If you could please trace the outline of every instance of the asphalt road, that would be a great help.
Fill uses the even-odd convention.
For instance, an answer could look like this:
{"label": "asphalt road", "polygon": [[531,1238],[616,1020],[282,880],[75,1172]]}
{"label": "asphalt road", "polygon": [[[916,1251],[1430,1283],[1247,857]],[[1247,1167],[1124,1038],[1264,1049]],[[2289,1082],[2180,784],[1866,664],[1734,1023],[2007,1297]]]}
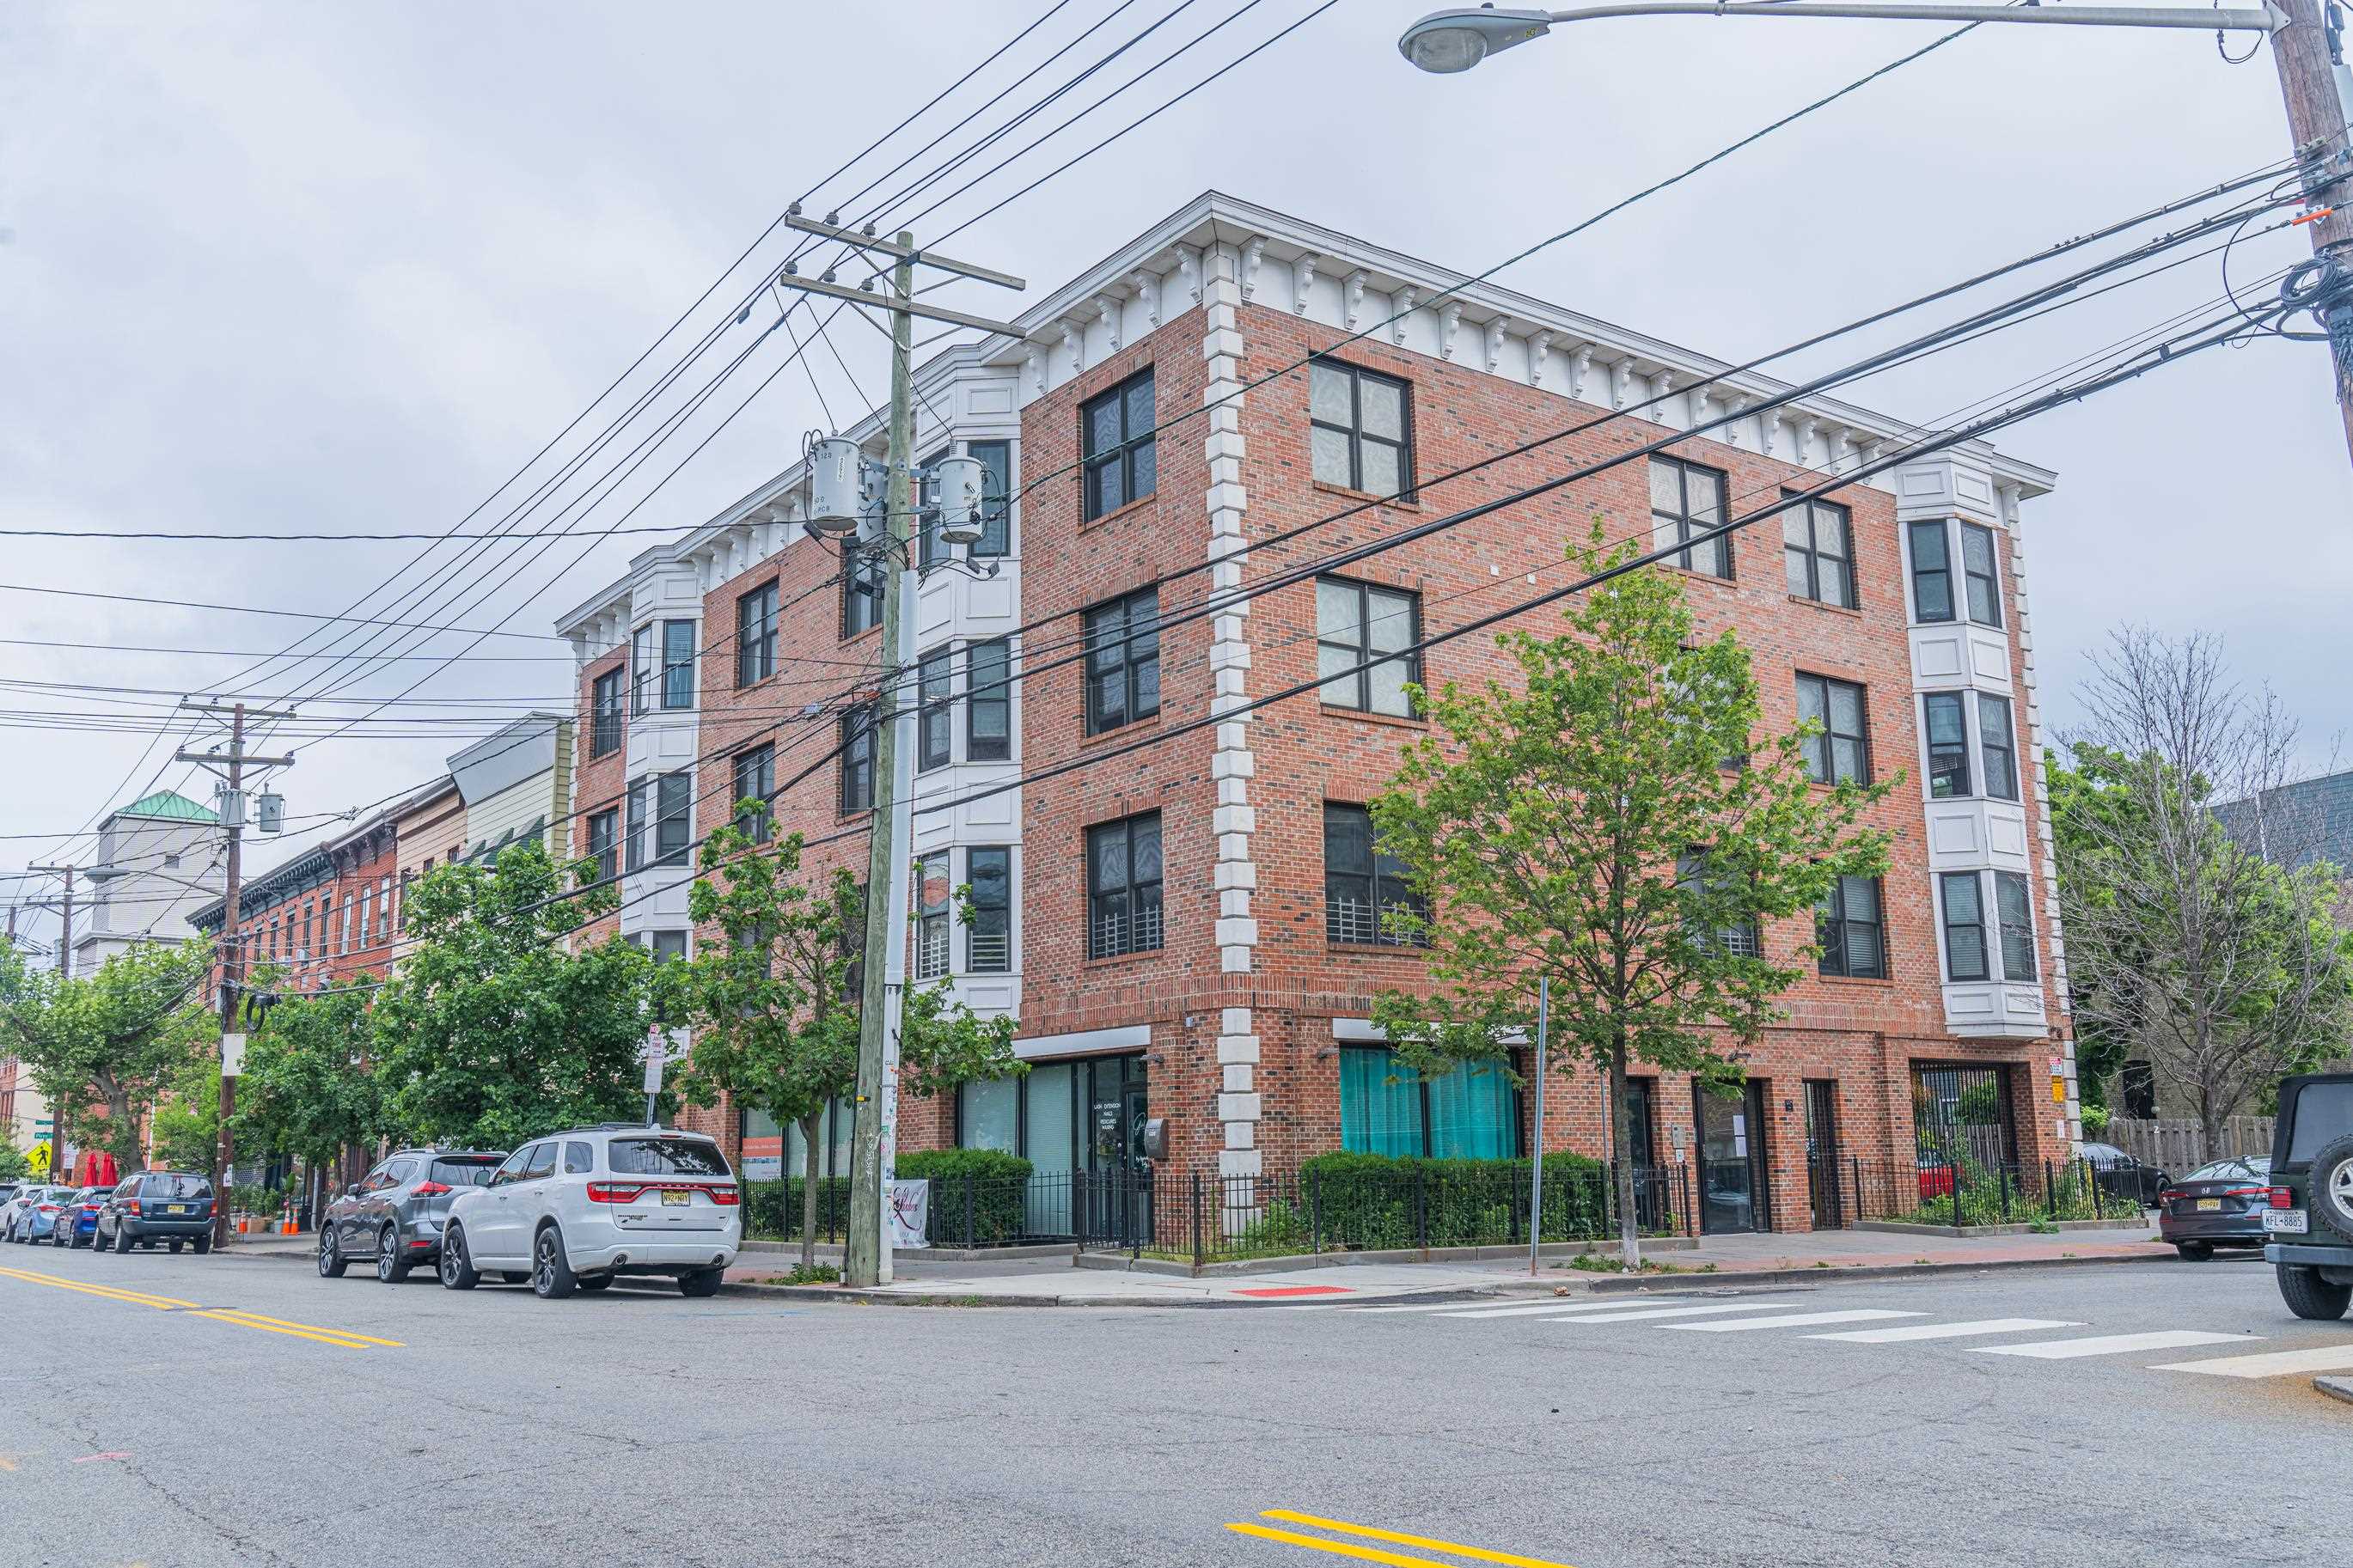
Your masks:
{"label": "asphalt road", "polygon": [[2353,1363],[2353,1325],[2296,1322],[2257,1263],[2113,1266],[1565,1305],[1576,1310],[1465,1318],[1440,1310],[863,1308],[622,1290],[546,1304],[520,1289],[323,1279],[290,1262],[0,1247],[0,1563],[77,1568],[358,1564],[1199,1564],[1305,1568],[1352,1562],[1630,1568],[1673,1564],[2342,1564],[2342,1487],[2353,1409],[2312,1391],[2309,1369],[2243,1377],[2158,1368],[2291,1352]]}

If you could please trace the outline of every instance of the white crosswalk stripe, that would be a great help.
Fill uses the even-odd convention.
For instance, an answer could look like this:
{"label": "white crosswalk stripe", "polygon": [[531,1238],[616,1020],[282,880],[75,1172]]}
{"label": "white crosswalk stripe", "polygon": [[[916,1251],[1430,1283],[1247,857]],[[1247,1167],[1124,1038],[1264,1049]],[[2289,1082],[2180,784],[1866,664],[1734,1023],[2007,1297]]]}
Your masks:
{"label": "white crosswalk stripe", "polygon": [[2353,1369],[2353,1343],[2154,1365],[2151,1370],[2190,1373],[2247,1379]]}
{"label": "white crosswalk stripe", "polygon": [[[1444,1314],[1449,1317],[1484,1318],[1535,1316],[1567,1316],[1584,1313],[1596,1314],[1587,1321],[1616,1321],[1653,1315],[1653,1310],[1626,1298],[1609,1298],[1581,1302],[1561,1300],[1545,1304],[1461,1310]],[[1699,1303],[1667,1300],[1655,1303],[1658,1308],[1695,1306]]]}
{"label": "white crosswalk stripe", "polygon": [[1775,1310],[1787,1307],[1787,1303],[1731,1303],[1643,1308],[1546,1320],[1576,1326],[1601,1323],[1613,1323]]}
{"label": "white crosswalk stripe", "polygon": [[1806,1336],[1813,1339],[1866,1344],[1905,1343],[1999,1333],[2044,1331],[2084,1326],[2080,1321],[2012,1318],[2001,1318],[1963,1322],[1913,1324],[1887,1328],[1834,1332]]}
{"label": "white crosswalk stripe", "polygon": [[1663,1325],[1683,1331],[1741,1331],[1840,1322],[1853,1322],[1921,1317],[1924,1313],[1877,1309],[1852,1310],[1810,1312],[1730,1321]]}
{"label": "white crosswalk stripe", "polygon": [[2010,1345],[1969,1347],[1973,1353],[2008,1355],[2046,1360],[2058,1360],[2183,1348],[2202,1344],[2253,1342],[2262,1336],[2191,1331],[2161,1331],[2147,1332],[2094,1336]]}

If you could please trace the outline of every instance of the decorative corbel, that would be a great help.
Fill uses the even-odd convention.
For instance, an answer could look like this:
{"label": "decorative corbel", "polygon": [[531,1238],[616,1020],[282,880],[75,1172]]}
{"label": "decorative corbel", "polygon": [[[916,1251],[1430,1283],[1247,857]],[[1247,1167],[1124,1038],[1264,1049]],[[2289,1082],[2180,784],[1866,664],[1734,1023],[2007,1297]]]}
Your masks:
{"label": "decorative corbel", "polygon": [[1746,396],[1734,398],[1728,407],[1730,421],[1725,427],[1724,438],[1727,444],[1737,447],[1740,444],[1741,430],[1745,414],[1753,401]]}
{"label": "decorative corbel", "polygon": [[1500,317],[1486,325],[1484,347],[1486,370],[1492,374],[1499,372],[1503,346],[1506,334],[1506,321]]}
{"label": "decorative corbel", "polygon": [[1303,316],[1307,312],[1311,292],[1321,258],[1314,253],[1306,253],[1298,258],[1293,265],[1294,314]]}
{"label": "decorative corbel", "polygon": [[1451,362],[1462,312],[1462,304],[1459,301],[1451,301],[1441,310],[1440,358]]}
{"label": "decorative corbel", "polygon": [[1588,343],[1580,346],[1574,355],[1568,391],[1571,400],[1581,400],[1594,357],[1593,345]]}
{"label": "decorative corbel", "polygon": [[1409,321],[1415,306],[1418,292],[1412,286],[1403,286],[1393,295],[1390,330],[1393,342],[1399,346],[1403,345]]}
{"label": "decorative corbel", "polygon": [[1649,416],[1654,423],[1668,424],[1665,403],[1675,388],[1675,374],[1671,370],[1662,369],[1650,382]]}
{"label": "decorative corbel", "polygon": [[1201,250],[1198,248],[1178,244],[1174,248],[1177,257],[1180,282],[1191,303],[1199,304],[1202,299],[1204,273]]}
{"label": "decorative corbel", "polygon": [[1704,383],[1691,390],[1689,411],[1691,426],[1695,428],[1706,423],[1708,408],[1711,399],[1708,387]]}
{"label": "decorative corbel", "polygon": [[1349,273],[1344,280],[1345,325],[1352,331],[1356,328],[1362,312],[1362,301],[1369,275],[1365,269],[1357,269]]}
{"label": "decorative corbel", "polygon": [[1149,328],[1157,328],[1161,323],[1161,280],[1158,275],[1147,269],[1137,269],[1128,279],[1144,306]]}
{"label": "decorative corbel", "polygon": [[1797,465],[1802,468],[1813,468],[1812,458],[1816,435],[1819,429],[1819,420],[1806,419],[1799,429],[1797,452]]}
{"label": "decorative corbel", "polygon": [[1026,361],[1034,395],[1042,395],[1046,390],[1047,370],[1046,351],[1042,345],[1030,343],[1026,348]]}
{"label": "decorative corbel", "polygon": [[1628,393],[1632,373],[1633,361],[1630,356],[1615,362],[1609,368],[1611,405],[1613,409],[1622,409],[1627,405]]}
{"label": "decorative corbel", "polygon": [[1539,388],[1543,386],[1553,332],[1547,330],[1540,330],[1529,339],[1529,372],[1531,386]]}
{"label": "decorative corbel", "polygon": [[1085,369],[1085,334],[1082,323],[1065,318],[1060,323],[1064,344],[1070,349],[1073,363],[1073,374],[1079,374]]}
{"label": "decorative corbel", "polygon": [[1268,242],[1265,236],[1253,236],[1244,245],[1241,255],[1241,268],[1240,281],[1242,299],[1247,302],[1252,298],[1259,271]]}
{"label": "decorative corbel", "polygon": [[1122,322],[1123,302],[1118,296],[1107,292],[1095,297],[1094,304],[1107,332],[1109,352],[1116,354],[1122,345]]}
{"label": "decorative corbel", "polygon": [[1839,471],[1841,464],[1845,464],[1855,454],[1854,433],[1850,429],[1841,428],[1831,443],[1829,457],[1829,466],[1832,472]]}
{"label": "decorative corbel", "polygon": [[1768,416],[1761,420],[1762,451],[1767,456],[1776,455],[1779,446],[1778,437],[1784,426],[1784,414],[1778,409]]}

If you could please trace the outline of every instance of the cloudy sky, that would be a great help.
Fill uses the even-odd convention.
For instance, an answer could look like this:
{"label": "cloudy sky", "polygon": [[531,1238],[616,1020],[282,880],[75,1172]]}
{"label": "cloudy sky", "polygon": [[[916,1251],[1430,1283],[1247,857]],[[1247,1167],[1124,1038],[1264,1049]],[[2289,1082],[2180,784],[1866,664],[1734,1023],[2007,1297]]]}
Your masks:
{"label": "cloudy sky", "polygon": [[[370,531],[449,529],[595,399],[789,202],[1042,13],[1051,0],[904,0],[890,6],[405,4],[395,7],[16,3],[0,18],[0,529]],[[2280,158],[2286,140],[2268,54],[2235,69],[2198,33],[1986,27],[1502,277],[1514,286],[1734,361]],[[1583,25],[1451,79],[1411,71],[1392,42],[1420,0],[1338,0],[1302,28],[1144,128],[955,237],[954,251],[1051,285],[1211,185],[1472,272],[1933,37],[1919,25],[1666,19]],[[2037,628],[2051,714],[2064,721],[2082,658],[2121,621],[2221,633],[2242,676],[2278,687],[2323,752],[2353,716],[2344,679],[2353,494],[2320,349],[2273,341],[2210,355],[2007,434],[2002,445],[2063,476],[2029,514]],[[221,682],[311,629],[301,620],[16,592],[0,588],[0,675],[18,762],[0,773],[0,871],[91,846],[68,835],[152,784],[182,779],[156,722],[177,693]],[[412,562],[422,544],[183,542],[0,537],[0,583],[332,614],[403,570],[400,618],[542,634],[649,537]],[[1176,10],[1158,30],[1024,131],[887,216],[900,221],[1224,18],[1224,26],[1055,140],[944,202],[916,226],[932,239],[1313,9],[1310,0],[1067,1],[1028,40],[815,201],[841,201],[1090,25],[1111,18],[1014,103]],[[687,526],[782,466],[822,414],[797,365],[659,489],[656,484],[779,357],[776,339],[605,503],[526,513],[532,528],[659,524]],[[1856,387],[1853,400],[1925,422],[2221,295],[2212,258]],[[303,826],[435,774],[457,742],[405,705],[306,751],[281,787]],[[491,711],[565,700],[561,644],[501,636],[422,688]],[[815,376],[838,416],[884,384],[879,336],[844,321]],[[411,658],[359,670],[343,695],[393,696],[437,667]],[[2240,282],[2297,256],[2302,234],[2251,238],[2232,258]],[[1008,113],[999,107],[853,206],[859,215]],[[375,651],[453,652],[469,637],[385,633]],[[275,695],[322,671],[274,664],[243,689]],[[162,653],[28,646],[40,641],[204,650]],[[477,527],[523,501],[529,482],[491,500]],[[968,289],[968,308],[1011,314],[1008,298]]]}

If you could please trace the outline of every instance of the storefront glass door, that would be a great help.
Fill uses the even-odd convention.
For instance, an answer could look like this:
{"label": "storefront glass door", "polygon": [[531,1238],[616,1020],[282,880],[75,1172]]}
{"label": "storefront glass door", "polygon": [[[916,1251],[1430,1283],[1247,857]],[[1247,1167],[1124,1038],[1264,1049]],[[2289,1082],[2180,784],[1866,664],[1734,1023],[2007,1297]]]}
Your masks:
{"label": "storefront glass door", "polygon": [[1699,1138],[1700,1221],[1703,1234],[1731,1234],[1769,1229],[1769,1203],[1765,1181],[1764,1132],[1762,1085],[1753,1080],[1731,1097],[1694,1085],[1695,1116]]}

